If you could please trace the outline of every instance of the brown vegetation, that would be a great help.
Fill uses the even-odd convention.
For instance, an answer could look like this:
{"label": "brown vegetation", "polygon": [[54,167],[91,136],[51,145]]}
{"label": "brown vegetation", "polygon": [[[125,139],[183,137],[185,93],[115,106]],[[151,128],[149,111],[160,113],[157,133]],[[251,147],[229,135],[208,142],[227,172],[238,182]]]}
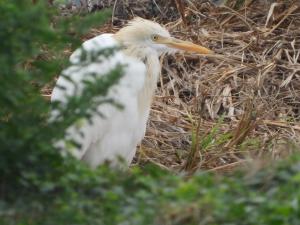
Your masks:
{"label": "brown vegetation", "polygon": [[300,143],[300,4],[296,1],[257,1],[247,0],[242,4],[237,0],[227,1],[226,6],[218,7],[207,1],[161,1],[157,0],[121,1],[110,2],[113,8],[113,16],[111,22],[99,30],[94,30],[91,36],[104,32],[113,32],[134,16],[140,16],[157,21],[165,25],[175,37],[203,44],[214,50],[217,54],[213,56],[184,55],[166,56],[161,60],[163,67],[162,74],[153,104],[146,137],[140,147],[135,163],[141,164],[150,161],[168,170],[177,171],[186,170],[192,172],[199,169],[220,170],[229,169],[257,158],[263,158],[267,155],[274,159],[289,154],[293,145]]}

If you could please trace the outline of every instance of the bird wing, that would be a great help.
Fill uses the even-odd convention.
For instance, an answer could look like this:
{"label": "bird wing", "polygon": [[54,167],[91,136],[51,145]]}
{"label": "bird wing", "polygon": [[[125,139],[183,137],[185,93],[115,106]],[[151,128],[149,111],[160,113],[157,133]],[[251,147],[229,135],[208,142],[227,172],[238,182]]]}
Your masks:
{"label": "bird wing", "polygon": [[[107,159],[111,159],[117,154],[125,158],[135,147],[138,141],[133,133],[137,129],[138,123],[138,93],[143,87],[146,74],[145,64],[138,60],[124,54],[119,50],[115,51],[107,57],[102,56],[97,62],[84,63],[80,63],[83,56],[87,59],[92,56],[96,52],[108,48],[119,47],[112,34],[102,34],[83,43],[81,47],[74,52],[70,57],[71,66],[62,72],[63,76],[59,77],[51,97],[51,101],[58,101],[65,104],[70,96],[80,95],[84,87],[84,81],[92,79],[90,74],[96,74],[96,77],[103,76],[120,64],[125,65],[123,69],[123,75],[117,83],[111,87],[107,94],[106,98],[112,99],[122,105],[123,109],[121,110],[110,104],[100,104],[97,109],[105,117],[102,117],[95,113],[91,119],[92,123],[89,123],[86,119],[82,119],[67,129],[65,140],[71,139],[80,144],[80,147],[69,146],[64,139],[60,141],[55,146],[69,151],[76,157],[80,159],[87,155],[93,167]],[[53,120],[58,115],[58,111],[53,110],[51,117]]]}

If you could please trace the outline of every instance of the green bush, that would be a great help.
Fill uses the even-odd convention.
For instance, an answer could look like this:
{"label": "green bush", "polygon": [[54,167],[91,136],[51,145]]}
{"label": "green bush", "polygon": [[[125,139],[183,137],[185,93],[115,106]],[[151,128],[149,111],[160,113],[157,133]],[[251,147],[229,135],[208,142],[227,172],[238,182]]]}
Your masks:
{"label": "green bush", "polygon": [[[49,11],[43,3],[33,5],[31,1],[18,0],[16,1],[1,1],[0,6],[0,37],[1,41],[0,54],[0,63],[2,67],[0,81],[1,85],[0,94],[1,109],[0,114],[0,149],[1,153],[0,168],[3,182],[8,190],[10,184],[15,185],[19,183],[30,185],[41,177],[53,176],[64,171],[64,160],[53,147],[53,142],[64,137],[64,132],[67,127],[80,117],[86,116],[87,101],[91,94],[96,94],[93,87],[86,87],[85,95],[80,98],[71,98],[67,108],[61,111],[62,119],[51,123],[47,121],[50,105],[41,95],[40,91],[42,87],[52,81],[62,68],[67,65],[67,61],[62,53],[62,49],[68,47],[73,48],[80,43],[78,37],[92,25],[102,23],[108,13],[95,14],[91,17],[84,18],[80,17],[74,17],[59,19],[54,12]],[[81,110],[74,116],[74,108]],[[101,90],[104,94],[109,85]]]}
{"label": "green bush", "polygon": [[[53,76],[67,65],[66,57],[61,53],[64,48],[75,48],[79,42],[76,38],[83,34],[93,24],[99,24],[107,16],[107,12],[86,17],[70,17],[62,19],[57,12],[51,12],[42,2],[33,6],[31,1],[19,0],[11,1],[0,1],[0,64],[2,69],[0,79],[0,155],[0,224],[23,225],[103,224],[107,225],[114,224],[130,225],[135,224],[240,224],[270,225],[279,224],[300,225],[300,159],[297,155],[268,169],[247,176],[243,173],[225,176],[218,176],[211,173],[199,173],[190,178],[179,175],[171,174],[151,165],[141,168],[134,167],[127,171],[112,170],[103,165],[96,170],[91,170],[84,164],[71,157],[62,157],[52,144],[56,140],[63,138],[65,129],[79,117],[89,116],[86,112],[86,100],[97,94],[105,94],[105,87],[96,92],[93,85],[86,87],[87,94],[78,101],[70,101],[67,109],[62,109],[61,118],[58,122],[49,122],[47,118],[51,105],[41,97],[39,89],[53,80]],[[118,77],[113,75],[106,88],[117,81]],[[81,109],[75,116],[73,113],[75,108]],[[120,74],[117,70],[115,74]]]}

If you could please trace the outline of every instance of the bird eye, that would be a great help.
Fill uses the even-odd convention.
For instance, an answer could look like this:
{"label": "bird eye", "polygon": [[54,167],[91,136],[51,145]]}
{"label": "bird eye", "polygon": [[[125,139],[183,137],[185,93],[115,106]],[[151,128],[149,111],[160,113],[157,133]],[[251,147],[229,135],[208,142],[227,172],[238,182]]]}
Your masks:
{"label": "bird eye", "polygon": [[153,41],[157,41],[159,39],[158,35],[153,35],[152,38]]}

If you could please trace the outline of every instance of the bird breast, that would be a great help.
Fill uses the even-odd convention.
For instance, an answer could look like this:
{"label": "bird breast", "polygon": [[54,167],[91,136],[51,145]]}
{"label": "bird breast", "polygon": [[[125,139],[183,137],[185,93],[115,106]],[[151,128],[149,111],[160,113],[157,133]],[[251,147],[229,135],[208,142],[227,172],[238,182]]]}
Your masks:
{"label": "bird breast", "polygon": [[143,139],[145,134],[147,122],[149,115],[152,101],[157,84],[157,82],[160,72],[160,63],[158,57],[150,56],[148,57],[147,57],[145,61],[146,69],[146,76],[144,80],[144,84],[142,90],[141,88],[138,94],[138,105],[140,125],[137,136],[139,136],[140,141]]}
{"label": "bird breast", "polygon": [[141,48],[133,47],[128,47],[127,49],[123,51],[123,53],[140,61],[144,63],[146,68],[146,74],[136,74],[136,76],[145,76],[144,81],[143,87],[140,90],[138,94],[138,105],[139,113],[143,118],[144,116],[148,117],[149,112],[152,101],[157,84],[158,78],[160,74],[161,67],[158,54],[156,51],[149,48],[145,48],[139,47]]}
{"label": "bird breast", "polygon": [[160,63],[158,57],[150,56],[148,57],[147,57],[145,61],[146,67],[146,76],[144,82],[143,88],[140,91],[138,95],[138,103],[140,114],[149,113],[150,108],[154,94],[157,85],[157,81],[160,73]]}

